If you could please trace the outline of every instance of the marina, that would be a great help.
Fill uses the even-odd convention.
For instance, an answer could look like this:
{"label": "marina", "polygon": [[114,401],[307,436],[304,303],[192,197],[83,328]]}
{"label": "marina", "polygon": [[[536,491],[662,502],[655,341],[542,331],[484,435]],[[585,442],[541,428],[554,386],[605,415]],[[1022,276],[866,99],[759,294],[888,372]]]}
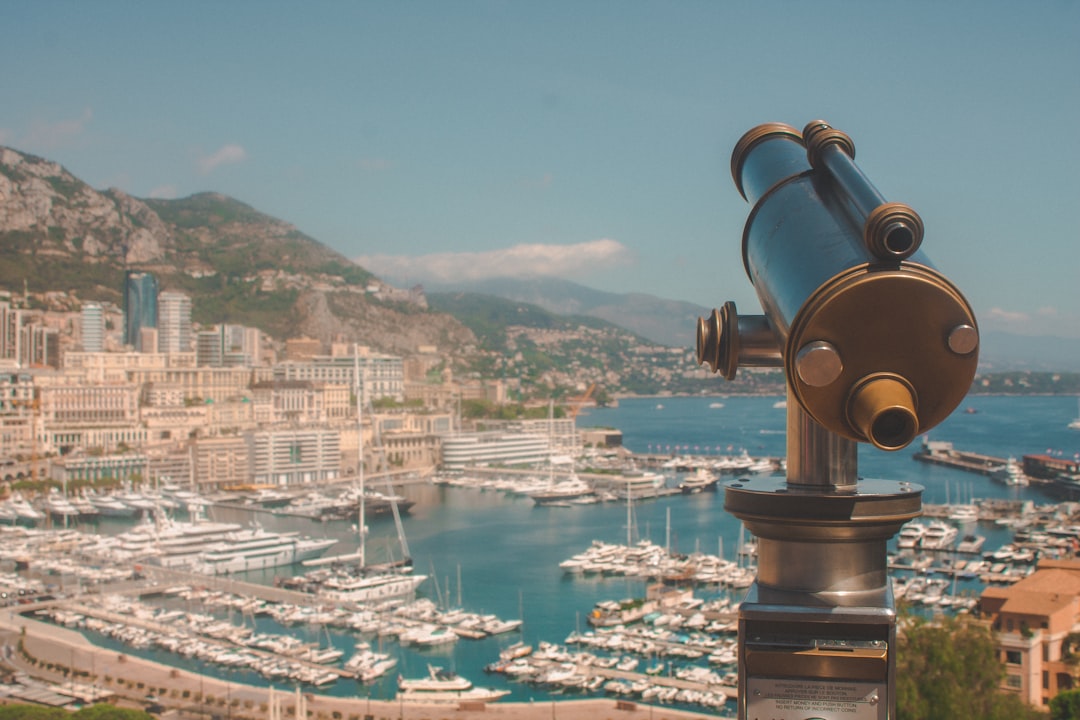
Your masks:
{"label": "marina", "polygon": [[[90,568],[75,529],[59,530],[39,547],[2,556],[8,568],[29,560],[29,568],[14,575],[21,583],[38,582],[37,592],[66,598],[59,609],[94,618],[89,598],[108,577],[129,601],[140,598],[151,618],[171,617],[170,630],[179,626],[179,612],[196,614],[195,626],[274,644],[276,636],[294,636],[307,646],[310,676],[267,676],[234,656],[267,658],[268,648],[243,648],[234,640],[198,635],[198,642],[217,647],[183,656],[156,642],[135,648],[122,637],[80,627],[101,646],[256,685],[299,686],[324,695],[394,699],[398,691],[396,677],[423,678],[434,665],[505,693],[499,703],[595,696],[712,709],[735,667],[731,653],[738,602],[753,576],[753,540],[722,510],[723,492],[682,493],[678,486],[696,471],[663,470],[665,493],[597,502],[539,506],[518,489],[532,476],[537,486],[547,481],[546,472],[502,473],[491,467],[482,472],[424,480],[396,487],[415,504],[402,519],[419,582],[414,601],[346,603],[287,588],[288,580],[333,566],[316,561],[212,577],[180,569],[142,565],[139,579],[131,578],[135,564],[120,562]],[[911,461],[911,452],[860,456],[863,473],[912,481],[924,485],[925,526],[936,519],[957,533],[939,548],[891,545],[890,565],[899,597],[924,612],[967,612],[983,586],[1022,578],[1041,557],[1070,552],[1079,523],[1073,506],[1043,494],[1038,487],[1009,486],[982,475]],[[696,426],[695,402],[716,418],[718,437],[730,431],[731,442],[704,442],[704,436],[680,442],[680,460],[689,467],[697,457],[777,457],[783,454],[783,416],[768,399],[725,398],[724,407],[708,409],[704,400],[666,398],[664,416],[670,422],[680,407],[688,422],[670,433]],[[349,561],[360,548],[355,518],[318,520],[227,502],[207,509],[214,522],[247,528],[255,517],[267,531],[336,540],[324,554]],[[965,435],[966,425],[1007,417],[1021,427],[1045,427],[1028,415],[1045,416],[1047,399],[988,398],[979,415],[951,418],[945,425],[957,447],[993,447],[1019,458],[1028,452],[1014,432]],[[631,448],[647,446],[658,431],[651,418],[656,403],[622,401],[618,413],[594,411],[593,421],[624,429],[624,443]],[[392,518],[370,518],[365,543],[373,563],[391,563],[402,560]],[[78,528],[98,539],[131,531],[136,520],[101,517]],[[657,587],[682,594],[672,607],[641,609]],[[533,657],[502,658],[503,651],[519,643],[533,647]],[[723,429],[720,416],[731,412],[738,431]],[[78,558],[64,565],[58,547]],[[624,622],[598,622],[609,611]],[[98,620],[135,616],[131,609]],[[378,661],[393,666],[374,676]],[[720,474],[719,489],[736,474]],[[62,615],[58,626],[81,621]]]}

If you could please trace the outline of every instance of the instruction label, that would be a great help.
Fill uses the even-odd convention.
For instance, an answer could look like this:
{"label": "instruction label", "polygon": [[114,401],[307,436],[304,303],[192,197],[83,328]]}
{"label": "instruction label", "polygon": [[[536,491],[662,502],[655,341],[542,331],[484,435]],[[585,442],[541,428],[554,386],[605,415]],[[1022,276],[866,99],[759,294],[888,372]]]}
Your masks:
{"label": "instruction label", "polygon": [[886,687],[879,683],[811,680],[801,679],[752,678],[747,681],[747,720],[886,720]]}

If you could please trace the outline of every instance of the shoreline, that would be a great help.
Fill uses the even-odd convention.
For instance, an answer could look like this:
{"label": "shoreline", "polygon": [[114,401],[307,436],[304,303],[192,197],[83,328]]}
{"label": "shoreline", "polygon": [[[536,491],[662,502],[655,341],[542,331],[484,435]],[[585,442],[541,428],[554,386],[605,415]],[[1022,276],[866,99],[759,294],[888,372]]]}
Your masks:
{"label": "shoreline", "polygon": [[[18,615],[10,610],[0,614],[0,635],[11,649],[4,656],[3,665],[48,683],[55,691],[67,695],[69,691],[87,694],[90,687],[113,694],[117,706],[142,709],[156,701],[170,717],[200,716],[243,718],[297,717],[296,708],[299,703],[308,717],[342,720],[397,720],[440,718],[515,720],[616,718],[620,720],[689,720],[719,716],[630,701],[598,698],[534,702],[463,703],[456,705],[380,700],[363,697],[348,698],[249,685],[205,675],[103,648],[90,642],[79,632]],[[72,679],[66,669],[73,667],[82,678]],[[271,714],[271,697],[277,709]],[[36,666],[27,657],[38,660]]]}

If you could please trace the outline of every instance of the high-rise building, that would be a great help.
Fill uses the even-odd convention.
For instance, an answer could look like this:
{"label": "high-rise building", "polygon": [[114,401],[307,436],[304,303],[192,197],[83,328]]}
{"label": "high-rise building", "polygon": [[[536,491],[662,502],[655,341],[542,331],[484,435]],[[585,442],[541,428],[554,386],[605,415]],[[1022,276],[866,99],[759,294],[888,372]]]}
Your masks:
{"label": "high-rise building", "polygon": [[192,343],[191,330],[191,301],[189,297],[182,293],[171,291],[165,291],[158,294],[158,352],[166,353],[190,352]]}
{"label": "high-rise building", "polygon": [[99,303],[85,303],[82,308],[81,315],[82,337],[82,344],[84,352],[103,352],[104,348],[105,326],[104,310]]}
{"label": "high-rise building", "polygon": [[9,293],[0,300],[0,358],[15,359],[17,362],[20,358],[20,349],[21,331],[23,324],[22,311],[11,307]]}
{"label": "high-rise building", "polygon": [[138,352],[153,352],[157,347],[143,347],[140,331],[145,328],[156,328],[158,321],[158,283],[156,277],[150,273],[129,271],[125,275],[123,300],[124,322],[124,344],[131,346]]}
{"label": "high-rise building", "polygon": [[97,353],[105,351],[105,312],[100,305],[95,302],[88,302],[82,306],[82,348],[85,353]]}
{"label": "high-rise building", "polygon": [[196,337],[196,362],[198,366],[222,367],[223,363],[223,331],[221,325],[214,329],[199,332]]}

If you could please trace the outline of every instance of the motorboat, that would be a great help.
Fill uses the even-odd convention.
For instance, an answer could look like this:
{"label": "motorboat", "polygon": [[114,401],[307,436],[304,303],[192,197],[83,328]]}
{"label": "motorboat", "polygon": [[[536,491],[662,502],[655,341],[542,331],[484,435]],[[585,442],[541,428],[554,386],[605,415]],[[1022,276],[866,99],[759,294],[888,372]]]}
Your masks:
{"label": "motorboat", "polygon": [[715,490],[718,479],[715,474],[705,468],[698,468],[693,474],[687,477],[679,483],[678,488],[685,494],[694,494],[709,490]]}
{"label": "motorboat", "polygon": [[976,522],[979,518],[978,509],[974,503],[955,505],[951,507],[948,516],[949,520],[959,523],[969,523]]}
{"label": "motorboat", "polygon": [[958,534],[957,528],[940,521],[932,521],[926,528],[925,532],[922,539],[922,549],[940,550],[949,548],[954,542]]}
{"label": "motorboat", "polygon": [[920,523],[914,522],[909,522],[901,528],[897,537],[897,546],[901,549],[913,549],[920,546],[924,535],[926,531],[926,526]]}
{"label": "motorboat", "polygon": [[398,679],[399,699],[405,702],[424,704],[452,704],[457,705],[463,702],[488,702],[495,701],[509,694],[510,690],[476,687],[469,680],[455,673],[429,664],[427,677],[415,679]]}
{"label": "motorboat", "polygon": [[1029,485],[1029,478],[1024,474],[1022,465],[1013,457],[1009,457],[1005,464],[995,470],[991,473],[991,477],[996,480],[1000,481],[1009,486],[1019,486],[1021,487]]}
{"label": "motorboat", "polygon": [[576,474],[572,474],[566,478],[552,483],[546,487],[529,493],[529,497],[538,505],[550,504],[557,502],[567,502],[582,497],[593,495],[594,491],[593,487],[585,481],[580,479]]}

